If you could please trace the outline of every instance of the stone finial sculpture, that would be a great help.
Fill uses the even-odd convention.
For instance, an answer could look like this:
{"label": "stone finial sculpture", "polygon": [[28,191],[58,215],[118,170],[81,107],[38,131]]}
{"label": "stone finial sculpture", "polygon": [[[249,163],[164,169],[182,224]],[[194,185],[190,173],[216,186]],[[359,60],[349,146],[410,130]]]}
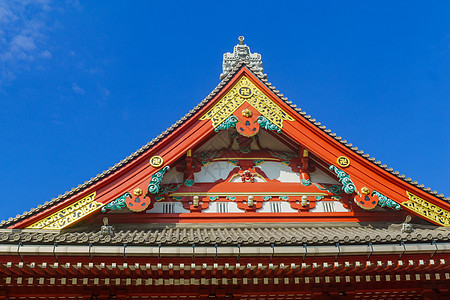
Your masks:
{"label": "stone finial sculpture", "polygon": [[110,237],[114,236],[114,227],[109,225],[108,219],[109,218],[105,217],[103,219],[103,226],[101,226],[101,228],[100,232],[102,236],[110,236]]}
{"label": "stone finial sculpture", "polygon": [[249,46],[243,44],[244,40],[244,36],[239,36],[239,44],[235,45],[232,53],[228,52],[223,54],[223,71],[220,76],[221,80],[225,78],[226,76],[239,61],[247,61],[254,71],[260,74],[265,78],[268,76],[265,74],[263,74],[263,70],[261,58],[261,55],[257,53],[251,53]]}

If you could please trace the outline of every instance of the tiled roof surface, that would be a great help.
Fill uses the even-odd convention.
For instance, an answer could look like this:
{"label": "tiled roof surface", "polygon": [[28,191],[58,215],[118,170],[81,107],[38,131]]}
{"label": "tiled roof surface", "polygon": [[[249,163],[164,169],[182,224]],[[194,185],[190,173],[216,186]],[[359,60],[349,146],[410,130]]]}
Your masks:
{"label": "tiled roof surface", "polygon": [[406,182],[438,198],[450,203],[450,197],[446,197],[417,182],[396,171],[372,157],[368,154],[349,143],[338,136],[315,119],[308,115],[285,97],[260,73],[255,72],[244,60],[236,65],[211,93],[187,114],[151,141],[115,165],[73,189],[43,204],[17,215],[6,220],[0,221],[0,228],[4,228],[44,210],[78,193],[104,178],[112,174],[128,163],[133,160],[152,147],[186,121],[212,99],[230,80],[243,66],[247,67],[258,78],[276,95],[284,102],[296,111],[303,117],[327,134],[354,152],[376,165]]}
{"label": "tiled roof surface", "polygon": [[273,244],[277,245],[328,244],[365,244],[369,242],[377,243],[416,242],[446,241],[450,239],[450,229],[441,227],[427,227],[417,228],[411,233],[401,233],[401,225],[391,226],[387,228],[355,225],[351,226],[338,226],[316,227],[292,226],[264,227],[248,226],[244,227],[225,224],[219,227],[202,227],[194,226],[157,228],[115,231],[112,236],[104,236],[98,231],[56,233],[48,232],[28,232],[24,231],[18,232],[0,232],[0,243],[47,244],[87,244],[91,243],[121,245],[125,243],[130,245],[141,244],[184,245],[188,244],[229,245],[235,244],[250,245],[268,245]]}

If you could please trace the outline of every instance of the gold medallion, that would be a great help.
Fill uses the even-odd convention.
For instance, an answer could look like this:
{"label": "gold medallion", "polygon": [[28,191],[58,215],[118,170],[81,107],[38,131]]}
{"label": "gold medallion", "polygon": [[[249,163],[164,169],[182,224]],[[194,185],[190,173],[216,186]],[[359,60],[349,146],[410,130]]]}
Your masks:
{"label": "gold medallion", "polygon": [[163,165],[164,162],[162,157],[158,156],[154,156],[150,158],[150,165],[156,168],[157,168]]}
{"label": "gold medallion", "polygon": [[347,157],[343,156],[341,156],[337,158],[337,163],[339,166],[344,168],[349,166],[350,165],[350,161]]}
{"label": "gold medallion", "polygon": [[139,196],[142,195],[143,191],[142,193],[142,189],[138,188],[136,188],[133,193],[134,193],[135,196]]}
{"label": "gold medallion", "polygon": [[248,98],[252,96],[252,92],[251,88],[246,86],[243,86],[239,88],[238,92],[240,96],[244,98]]}
{"label": "gold medallion", "polygon": [[247,118],[251,117],[253,113],[252,112],[252,111],[247,108],[242,111],[242,115]]}

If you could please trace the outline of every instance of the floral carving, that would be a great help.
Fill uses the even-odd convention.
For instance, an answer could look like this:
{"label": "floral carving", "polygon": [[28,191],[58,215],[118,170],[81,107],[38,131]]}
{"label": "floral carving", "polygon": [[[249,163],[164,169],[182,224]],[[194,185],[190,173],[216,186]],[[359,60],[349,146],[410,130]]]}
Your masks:
{"label": "floral carving", "polygon": [[339,181],[342,183],[343,187],[343,191],[347,194],[351,194],[358,191],[357,190],[356,187],[350,178],[350,176],[346,173],[335,166],[333,165],[332,165],[328,168],[331,170],[335,172],[338,177]]}
{"label": "floral carving", "polygon": [[111,210],[120,210],[125,207],[126,207],[126,203],[125,200],[127,197],[132,198],[131,194],[128,192],[125,193],[116,199],[106,205],[102,208],[102,212],[105,213],[108,209]]}
{"label": "floral carving", "polygon": [[378,205],[380,205],[382,207],[388,207],[393,208],[400,211],[401,207],[399,204],[392,200],[388,198],[382,194],[374,190],[371,195],[373,196],[377,196],[378,198]]}
{"label": "floral carving", "polygon": [[155,195],[159,193],[160,191],[160,185],[163,177],[166,172],[170,170],[170,166],[166,166],[160,170],[154,174],[153,174],[148,187],[148,193],[155,194]]}
{"label": "floral carving", "polygon": [[281,128],[280,128],[276,125],[269,121],[266,117],[262,116],[259,116],[257,119],[258,124],[263,128],[267,130],[270,130],[275,131],[278,133],[282,132],[281,131]]}

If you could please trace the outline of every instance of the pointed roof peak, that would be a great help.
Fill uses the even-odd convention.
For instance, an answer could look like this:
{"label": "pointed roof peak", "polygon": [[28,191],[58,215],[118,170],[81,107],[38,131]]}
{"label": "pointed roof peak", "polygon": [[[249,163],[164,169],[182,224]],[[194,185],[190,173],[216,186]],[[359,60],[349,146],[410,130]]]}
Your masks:
{"label": "pointed roof peak", "polygon": [[224,53],[223,58],[223,71],[220,76],[221,80],[225,78],[228,74],[238,62],[243,61],[251,67],[252,67],[255,72],[263,76],[264,79],[268,76],[265,74],[263,74],[263,69],[262,64],[261,55],[257,53],[251,53],[249,46],[243,43],[245,38],[242,36],[238,36],[239,43],[234,46],[232,53],[228,52]]}

